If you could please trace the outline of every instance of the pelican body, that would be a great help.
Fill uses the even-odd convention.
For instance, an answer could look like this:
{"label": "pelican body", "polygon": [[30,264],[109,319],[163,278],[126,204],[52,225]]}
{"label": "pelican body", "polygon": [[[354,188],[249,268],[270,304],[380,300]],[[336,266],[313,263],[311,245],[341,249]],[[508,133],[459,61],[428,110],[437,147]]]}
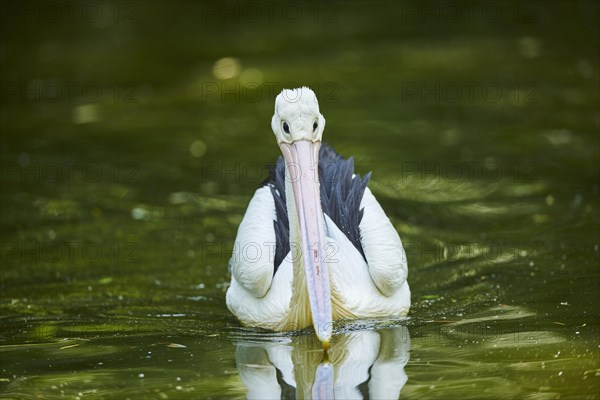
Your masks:
{"label": "pelican body", "polygon": [[318,338],[327,346],[331,337],[333,320],[346,319],[406,316],[410,307],[410,291],[407,280],[408,270],[405,252],[400,237],[367,186],[371,173],[363,177],[354,173],[353,159],[345,159],[321,141],[326,119],[321,115],[316,95],[308,87],[284,91],[277,96],[271,125],[282,154],[270,172],[269,177],[255,192],[239,227],[232,257],[230,261],[231,283],[226,296],[227,306],[243,325],[278,331],[292,331],[313,325]]}

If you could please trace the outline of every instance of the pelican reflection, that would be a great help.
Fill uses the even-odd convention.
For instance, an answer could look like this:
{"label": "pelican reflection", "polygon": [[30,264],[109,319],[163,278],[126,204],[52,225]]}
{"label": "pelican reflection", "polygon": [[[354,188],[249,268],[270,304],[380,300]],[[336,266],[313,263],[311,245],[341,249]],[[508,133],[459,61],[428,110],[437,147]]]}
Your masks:
{"label": "pelican reflection", "polygon": [[356,331],[336,335],[327,354],[322,349],[322,344],[313,336],[287,337],[279,338],[280,341],[248,340],[236,342],[236,363],[240,377],[247,389],[247,399],[293,399],[297,398],[334,399],[399,398],[400,392],[407,380],[404,368],[409,359],[410,341],[408,329],[403,325],[392,328]]}

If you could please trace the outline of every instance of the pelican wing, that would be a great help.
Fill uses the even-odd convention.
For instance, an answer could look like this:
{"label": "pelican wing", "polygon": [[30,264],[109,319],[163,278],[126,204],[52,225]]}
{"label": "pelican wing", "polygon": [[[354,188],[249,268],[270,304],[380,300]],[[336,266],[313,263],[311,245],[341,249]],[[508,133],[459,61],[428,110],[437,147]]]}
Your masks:
{"label": "pelican wing", "polygon": [[386,296],[390,296],[396,292],[406,280],[408,272],[406,256],[400,237],[390,221],[370,190],[366,188],[360,207],[365,210],[359,226],[361,241],[369,269],[370,275],[378,289]]}
{"label": "pelican wing", "polygon": [[276,240],[274,227],[272,222],[275,218],[275,205],[269,186],[263,186],[256,191],[248,206],[247,210],[239,227],[232,257],[230,261],[231,271],[237,282],[256,297],[263,297],[270,288],[274,272],[274,264],[273,260]]}

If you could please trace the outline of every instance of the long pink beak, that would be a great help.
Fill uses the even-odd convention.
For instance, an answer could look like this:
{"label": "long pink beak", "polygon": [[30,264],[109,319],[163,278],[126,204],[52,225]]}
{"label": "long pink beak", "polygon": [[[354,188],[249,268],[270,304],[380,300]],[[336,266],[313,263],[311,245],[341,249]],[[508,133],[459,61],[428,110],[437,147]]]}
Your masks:
{"label": "long pink beak", "polygon": [[314,328],[317,336],[327,346],[332,334],[332,313],[328,266],[325,260],[325,242],[324,219],[321,204],[318,171],[318,161],[320,142],[311,142],[307,140],[299,140],[290,144],[280,143],[280,147],[287,165],[292,186],[294,199],[301,235],[301,243],[291,244],[292,245],[301,246],[302,261],[304,268]]}

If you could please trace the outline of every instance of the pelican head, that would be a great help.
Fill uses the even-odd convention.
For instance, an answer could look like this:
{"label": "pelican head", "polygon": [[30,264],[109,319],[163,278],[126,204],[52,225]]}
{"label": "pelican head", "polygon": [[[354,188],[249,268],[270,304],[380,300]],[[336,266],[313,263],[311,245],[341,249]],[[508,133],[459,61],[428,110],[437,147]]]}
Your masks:
{"label": "pelican head", "polygon": [[317,337],[327,346],[332,333],[332,313],[328,266],[325,260],[325,239],[324,220],[321,204],[318,171],[319,152],[325,120],[321,114],[316,96],[312,90],[306,87],[283,91],[276,97],[275,112],[272,119],[272,127],[286,164],[286,193],[288,213],[290,224],[290,246],[292,253],[294,273],[294,291],[303,292],[298,294],[303,297],[307,293],[310,306],[310,315]]}
{"label": "pelican head", "polygon": [[290,90],[284,90],[277,96],[275,104],[275,112],[272,119],[272,128],[277,140],[278,144],[284,143],[291,144],[300,140],[306,140],[310,142],[320,142],[325,125],[325,119],[319,110],[319,105],[315,93],[310,89],[306,87]]}

